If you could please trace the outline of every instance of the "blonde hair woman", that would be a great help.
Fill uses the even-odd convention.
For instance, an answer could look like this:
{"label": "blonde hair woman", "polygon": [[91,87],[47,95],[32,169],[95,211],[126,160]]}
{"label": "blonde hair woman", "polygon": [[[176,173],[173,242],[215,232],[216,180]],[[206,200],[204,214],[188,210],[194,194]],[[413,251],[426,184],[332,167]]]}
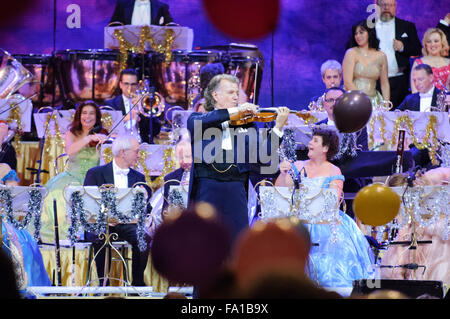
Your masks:
{"label": "blonde hair woman", "polygon": [[[412,69],[417,65],[422,64],[427,64],[432,67],[435,87],[440,90],[444,90],[444,85],[448,90],[450,87],[450,59],[446,58],[449,51],[449,47],[447,39],[442,30],[435,28],[429,28],[425,33],[422,40],[423,50],[422,48],[423,57],[416,59],[413,64]],[[411,78],[411,92],[416,94],[417,90]]]}

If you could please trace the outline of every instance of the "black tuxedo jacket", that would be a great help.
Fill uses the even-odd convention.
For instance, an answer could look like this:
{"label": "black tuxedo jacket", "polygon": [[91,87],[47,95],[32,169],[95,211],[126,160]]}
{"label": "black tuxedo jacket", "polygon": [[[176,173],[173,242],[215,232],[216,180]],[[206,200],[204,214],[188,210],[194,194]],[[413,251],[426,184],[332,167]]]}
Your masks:
{"label": "black tuxedo jacket", "polygon": [[[416,93],[412,94],[409,94],[397,109],[401,111],[407,110],[414,111],[420,111],[420,93]],[[431,104],[432,106],[436,106],[437,100],[437,96],[442,91],[436,88],[435,88],[433,92],[433,95]]]}
{"label": "black tuxedo jacket", "polygon": [[0,163],[5,163],[9,165],[11,169],[16,170],[17,168],[17,162],[16,153],[14,147],[9,143],[11,142],[6,142],[1,144],[0,153]]}
{"label": "black tuxedo jacket", "polygon": [[[120,22],[126,25],[130,25],[132,17],[134,6],[135,0],[117,0],[115,8],[113,14],[111,18],[110,23],[115,22]],[[148,24],[157,25],[165,25],[168,23],[173,22],[173,18],[169,12],[169,6],[161,2],[155,0],[151,0],[151,22]]]}
{"label": "black tuxedo jacket", "polygon": [[401,41],[404,46],[403,52],[396,51],[395,53],[398,66],[400,71],[404,72],[405,74],[409,75],[410,69],[410,57],[415,56],[422,56],[421,48],[422,49],[421,43],[418,36],[416,27],[414,23],[404,20],[395,17],[395,39]]}
{"label": "black tuxedo jacket", "polygon": [[[139,125],[139,131],[142,141],[146,143],[150,143],[149,135],[150,131],[150,119],[140,114],[139,116],[140,118],[138,125]],[[119,95],[114,98],[105,101],[105,105],[108,105],[116,110],[121,111],[124,116],[126,113],[122,95]],[[161,125],[157,117],[152,117],[152,125],[153,137],[156,137],[159,133],[161,129]]]}
{"label": "black tuxedo jacket", "polygon": [[[114,176],[112,164],[112,161],[107,164],[101,166],[97,166],[92,168],[87,171],[86,176],[84,182],[84,186],[100,186],[104,184],[114,184]],[[130,169],[128,175],[128,187],[131,188],[135,184],[139,182],[146,183],[145,176],[141,173],[131,168]],[[148,198],[150,198],[152,194],[151,189],[147,185],[143,185],[147,191],[148,195]],[[152,211],[151,210],[151,206],[149,205],[147,206],[148,212]]]}

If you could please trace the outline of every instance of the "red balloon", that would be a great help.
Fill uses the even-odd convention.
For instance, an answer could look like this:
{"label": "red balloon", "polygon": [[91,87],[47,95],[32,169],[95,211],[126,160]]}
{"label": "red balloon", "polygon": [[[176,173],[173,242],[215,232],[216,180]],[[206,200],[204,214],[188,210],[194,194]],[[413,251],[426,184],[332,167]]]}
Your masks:
{"label": "red balloon", "polygon": [[344,93],[338,100],[333,110],[333,115],[336,127],[340,132],[347,133],[352,133],[362,129],[366,125],[370,118],[372,113],[372,105],[369,97],[364,93],[356,90]]}
{"label": "red balloon", "polygon": [[279,16],[280,6],[279,0],[228,0],[224,1],[218,0],[203,0],[203,4],[209,18],[216,27],[226,34],[233,37],[244,40],[258,38],[262,37],[274,31],[277,25]]}
{"label": "red balloon", "polygon": [[25,22],[24,18],[36,7],[37,1],[29,0],[17,0],[13,1],[2,1],[2,9],[0,12],[0,26],[11,26],[12,23],[15,26],[21,23],[21,21]]}

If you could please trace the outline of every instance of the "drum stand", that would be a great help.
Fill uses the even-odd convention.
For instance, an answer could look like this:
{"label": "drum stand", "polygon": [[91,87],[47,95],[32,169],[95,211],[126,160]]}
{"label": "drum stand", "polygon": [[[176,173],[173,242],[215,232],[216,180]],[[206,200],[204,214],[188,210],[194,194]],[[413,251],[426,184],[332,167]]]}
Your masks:
{"label": "drum stand", "polygon": [[409,263],[401,265],[380,265],[380,268],[402,268],[406,269],[413,270],[413,279],[416,280],[416,270],[419,268],[424,268],[423,275],[426,270],[426,265],[418,265],[416,262],[416,256],[418,245],[427,244],[432,244],[431,240],[418,241],[416,234],[416,222],[411,211],[407,210],[411,219],[412,227],[413,227],[411,235],[411,239],[406,241],[397,241],[389,242],[389,245],[409,245],[408,250],[412,250],[413,259],[412,263]]}

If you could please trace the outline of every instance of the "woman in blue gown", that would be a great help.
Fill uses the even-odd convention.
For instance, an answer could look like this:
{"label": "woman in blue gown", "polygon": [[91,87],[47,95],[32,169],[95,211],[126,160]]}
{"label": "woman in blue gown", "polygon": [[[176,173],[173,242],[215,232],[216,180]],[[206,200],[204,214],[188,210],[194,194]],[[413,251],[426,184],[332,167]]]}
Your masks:
{"label": "woman in blue gown", "polygon": [[[312,243],[319,244],[311,248],[309,262],[306,272],[309,278],[323,287],[351,287],[354,280],[374,278],[374,257],[368,242],[354,221],[345,212],[339,211],[338,221],[335,225],[325,224],[306,224],[310,234]],[[344,178],[339,168],[331,163],[330,159],[338,152],[339,144],[339,139],[335,130],[331,128],[317,127],[313,130],[313,137],[309,144],[308,156],[309,160],[292,163],[285,161],[280,164],[280,174],[275,184],[277,186],[294,186],[294,180],[299,180],[301,175],[301,183],[309,188],[333,188],[337,190],[338,198],[341,198]]]}

